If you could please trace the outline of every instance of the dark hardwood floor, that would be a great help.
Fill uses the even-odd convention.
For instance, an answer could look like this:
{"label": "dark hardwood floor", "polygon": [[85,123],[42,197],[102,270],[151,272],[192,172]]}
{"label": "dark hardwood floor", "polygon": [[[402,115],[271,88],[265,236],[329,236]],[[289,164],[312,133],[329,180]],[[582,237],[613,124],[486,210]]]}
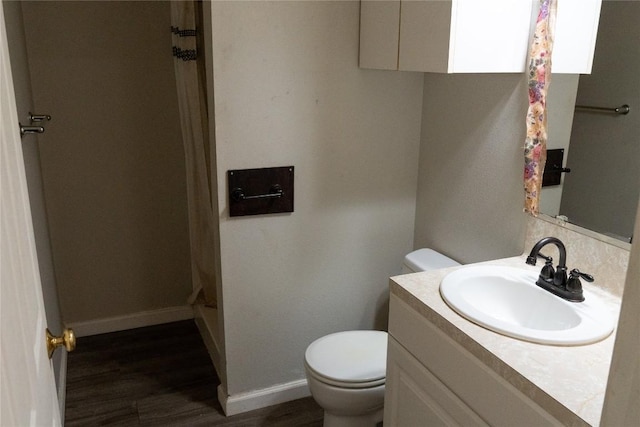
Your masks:
{"label": "dark hardwood floor", "polygon": [[224,416],[216,395],[219,381],[194,322],[185,321],[114,333],[78,338],[76,351],[69,353],[65,423],[67,427],[108,425],[113,426],[279,426],[283,427],[322,426],[322,410],[310,397],[230,417]]}

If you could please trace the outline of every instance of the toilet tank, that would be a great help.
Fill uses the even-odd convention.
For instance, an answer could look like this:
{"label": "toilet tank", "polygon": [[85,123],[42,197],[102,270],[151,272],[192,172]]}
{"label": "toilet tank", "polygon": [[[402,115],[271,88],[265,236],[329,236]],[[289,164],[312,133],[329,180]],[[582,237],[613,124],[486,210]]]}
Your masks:
{"label": "toilet tank", "polygon": [[411,252],[405,256],[402,268],[401,274],[405,274],[457,266],[461,265],[460,263],[440,253],[429,248],[424,248]]}

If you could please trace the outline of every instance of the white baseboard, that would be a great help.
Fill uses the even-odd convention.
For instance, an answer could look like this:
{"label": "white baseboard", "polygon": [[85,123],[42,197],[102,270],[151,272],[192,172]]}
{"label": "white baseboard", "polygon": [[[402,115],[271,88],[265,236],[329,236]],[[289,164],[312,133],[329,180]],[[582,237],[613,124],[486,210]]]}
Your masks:
{"label": "white baseboard", "polygon": [[196,324],[199,330],[202,339],[207,349],[219,379],[225,374],[222,370],[222,353],[218,327],[217,314],[218,316],[217,309],[209,308],[200,304],[193,306]]}
{"label": "white baseboard", "polygon": [[89,336],[155,325],[194,318],[193,310],[190,305],[185,305],[154,310],[144,311],[125,315],[79,322],[70,323],[66,326],[72,329],[77,337]]}
{"label": "white baseboard", "polygon": [[225,415],[229,416],[238,414],[306,397],[311,396],[306,379],[302,379],[295,381],[278,385],[264,389],[229,396],[222,385],[218,386],[218,399],[223,409]]}

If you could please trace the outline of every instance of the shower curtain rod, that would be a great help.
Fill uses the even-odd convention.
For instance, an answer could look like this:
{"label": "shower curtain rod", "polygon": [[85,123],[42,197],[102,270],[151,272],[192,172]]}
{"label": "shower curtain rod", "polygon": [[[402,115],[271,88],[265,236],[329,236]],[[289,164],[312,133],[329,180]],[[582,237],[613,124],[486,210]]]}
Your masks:
{"label": "shower curtain rod", "polygon": [[606,107],[602,107],[579,105],[575,105],[575,111],[581,111],[592,112],[613,114],[624,115],[628,114],[630,111],[630,106],[625,103],[623,106],[610,108]]}
{"label": "shower curtain rod", "polygon": [[175,34],[181,37],[193,37],[197,36],[197,29],[182,29],[182,31],[179,27],[175,26],[171,26],[171,33]]}

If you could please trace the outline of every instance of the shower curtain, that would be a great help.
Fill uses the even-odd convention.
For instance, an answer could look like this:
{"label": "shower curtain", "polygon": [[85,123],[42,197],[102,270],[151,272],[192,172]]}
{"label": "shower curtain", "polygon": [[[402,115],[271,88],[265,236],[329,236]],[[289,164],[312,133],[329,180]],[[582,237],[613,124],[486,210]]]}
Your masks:
{"label": "shower curtain", "polygon": [[214,234],[216,230],[213,213],[212,200],[213,196],[210,185],[210,161],[207,106],[206,101],[206,85],[202,55],[198,55],[197,44],[200,35],[199,22],[201,15],[198,2],[192,1],[171,1],[171,20],[172,46],[182,134],[185,154],[187,182],[187,195],[193,292],[189,300],[190,304],[201,303],[213,307],[217,305],[216,290]]}

